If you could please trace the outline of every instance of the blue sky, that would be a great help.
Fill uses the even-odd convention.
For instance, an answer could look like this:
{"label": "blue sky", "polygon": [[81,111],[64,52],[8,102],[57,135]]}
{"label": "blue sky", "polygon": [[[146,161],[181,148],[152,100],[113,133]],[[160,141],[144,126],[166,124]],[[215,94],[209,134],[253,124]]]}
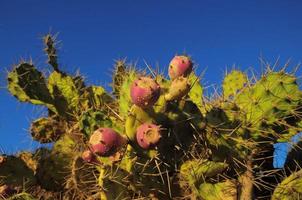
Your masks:
{"label": "blue sky", "polygon": [[[9,68],[21,58],[27,59],[32,58],[40,69],[45,70],[50,69],[45,63],[45,57],[41,51],[43,47],[40,40],[43,35],[49,32],[55,33],[59,32],[60,47],[59,54],[59,61],[63,69],[72,73],[79,68],[90,84],[100,84],[108,86],[114,59],[127,57],[129,61],[137,62],[139,66],[144,67],[144,60],[153,66],[159,65],[162,71],[166,70],[169,61],[174,54],[185,52],[192,56],[198,65],[197,72],[207,69],[202,81],[204,85],[220,84],[225,70],[233,65],[244,70],[253,67],[258,72],[262,72],[258,57],[262,56],[273,63],[280,55],[280,62],[284,63],[290,57],[294,65],[302,60],[302,3],[298,0],[287,0],[248,1],[236,0],[222,1],[214,0],[196,1],[190,0],[182,1],[178,0],[170,1],[125,0],[121,1],[64,1],[54,0],[50,1],[30,0],[25,1],[12,0],[8,1],[2,0],[0,6],[0,88],[6,87],[5,70]],[[32,148],[36,146],[31,140],[27,132],[30,121],[43,114],[43,109],[26,104],[17,102],[15,98],[11,97],[5,89],[0,89],[0,148],[5,152],[14,152],[18,150]]]}

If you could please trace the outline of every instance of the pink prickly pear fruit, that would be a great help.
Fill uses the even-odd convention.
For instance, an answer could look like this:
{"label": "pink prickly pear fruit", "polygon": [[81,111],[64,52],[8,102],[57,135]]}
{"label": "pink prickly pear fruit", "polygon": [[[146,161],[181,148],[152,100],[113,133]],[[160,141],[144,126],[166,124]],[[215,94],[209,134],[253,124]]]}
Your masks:
{"label": "pink prickly pear fruit", "polygon": [[171,61],[169,65],[169,72],[168,70],[169,76],[172,80],[178,77],[183,76],[185,77],[189,75],[191,72],[193,68],[193,63],[189,57],[187,56],[182,55],[180,56],[175,56]]}
{"label": "pink prickly pear fruit", "polygon": [[160,128],[161,127],[151,123],[144,123],[137,128],[137,130],[136,137],[138,145],[144,149],[149,149],[157,145],[161,137]]}
{"label": "pink prickly pear fruit", "polygon": [[165,98],[167,101],[178,100],[187,95],[190,90],[191,87],[187,78],[183,77],[179,77],[175,79],[171,82],[170,88],[167,94],[165,94]]}
{"label": "pink prickly pear fruit", "polygon": [[141,77],[136,80],[135,80],[131,86],[130,91],[130,95],[133,103],[138,106],[144,108],[149,107],[154,105],[158,99],[160,95],[160,87],[158,83],[156,81],[149,77]]}
{"label": "pink prickly pear fruit", "polygon": [[92,163],[97,163],[97,161],[96,156],[90,151],[92,150],[85,150],[82,154],[82,158],[85,162]]}
{"label": "pink prickly pear fruit", "polygon": [[123,146],[127,143],[127,140],[112,129],[110,128],[98,128],[91,136],[89,142],[91,146],[91,151],[96,154],[100,156],[110,156],[115,153]]}

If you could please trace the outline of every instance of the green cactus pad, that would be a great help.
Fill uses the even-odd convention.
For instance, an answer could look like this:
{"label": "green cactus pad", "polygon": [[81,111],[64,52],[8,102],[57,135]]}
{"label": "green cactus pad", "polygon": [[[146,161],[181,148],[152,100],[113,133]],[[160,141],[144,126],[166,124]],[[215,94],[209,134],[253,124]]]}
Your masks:
{"label": "green cactus pad", "polygon": [[206,179],[214,176],[221,173],[227,169],[228,165],[227,163],[209,161],[205,160],[189,160],[191,161],[187,161],[181,165],[180,170],[180,174],[182,178],[188,182],[190,186],[197,186],[201,183],[206,181]]}
{"label": "green cactus pad", "polygon": [[64,187],[66,182],[66,178],[71,172],[73,159],[76,155],[75,147],[75,143],[69,136],[65,135],[61,138],[54,144],[53,150],[49,154],[44,156],[40,161],[37,170],[37,175],[36,175],[41,186],[47,190],[56,191],[62,190]]}
{"label": "green cactus pad", "polygon": [[235,182],[233,181],[227,180],[227,181],[214,184],[206,183],[201,184],[199,187],[198,192],[200,197],[204,200],[237,200],[237,186]]}
{"label": "green cactus pad", "polygon": [[103,110],[106,108],[105,105],[110,104],[113,100],[113,98],[107,93],[103,87],[99,86],[90,86],[85,88],[83,93],[80,98],[80,101],[83,109],[84,108],[86,110],[91,109],[91,108]]}
{"label": "green cactus pad", "polygon": [[91,110],[84,112],[81,116],[79,121],[79,125],[81,132],[87,137],[85,138],[89,138],[92,133],[97,129],[101,127],[112,127],[112,122],[103,112],[99,111],[96,111]]}
{"label": "green cactus pad", "polygon": [[13,197],[8,198],[8,200],[38,200],[38,199],[33,197],[31,194],[24,192],[18,194],[11,196]]}
{"label": "green cactus pad", "polygon": [[225,99],[227,99],[231,97],[233,97],[247,84],[248,80],[246,74],[238,70],[233,70],[224,77],[222,88],[223,86],[223,95]]}
{"label": "green cactus pad", "polygon": [[126,117],[128,112],[129,111],[132,104],[131,98],[130,95],[130,88],[133,81],[137,78],[137,74],[135,70],[130,70],[128,76],[124,77],[123,83],[122,83],[120,91],[120,95],[118,100],[119,108],[119,113],[122,117]]}
{"label": "green cactus pad", "polygon": [[190,98],[197,106],[202,113],[205,113],[205,109],[203,105],[203,88],[200,82],[199,76],[198,78],[194,73],[191,73],[188,80],[191,87],[191,88],[188,94]]}
{"label": "green cactus pad", "polygon": [[[296,78],[290,74],[286,74],[282,72],[271,72],[266,74],[257,82],[252,86],[245,88],[243,92],[238,95],[235,100],[236,103],[243,113],[245,113],[246,121],[251,124],[254,129],[262,129],[268,127],[277,125],[279,127],[283,125],[278,125],[280,121],[294,116],[296,111],[300,108],[301,102],[301,91],[298,86]],[[254,131],[252,137],[257,139],[261,136],[266,136],[266,131]],[[277,137],[277,141],[281,137],[282,140],[282,135],[273,136]],[[268,134],[273,132],[267,131]],[[278,130],[277,126],[274,130]]]}
{"label": "green cactus pad", "polygon": [[0,164],[0,183],[10,185],[21,188],[26,187],[24,188],[29,188],[34,185],[36,184],[36,179],[34,175],[34,171],[30,168],[28,166],[29,163],[25,163],[23,159],[13,156],[8,156],[2,155],[1,158],[2,162]]}
{"label": "green cactus pad", "polygon": [[124,60],[119,60],[115,62],[115,68],[114,72],[112,76],[113,81],[112,86],[113,90],[113,94],[118,98],[120,93],[121,87],[123,83],[125,77],[128,77],[128,72],[127,67]]}
{"label": "green cactus pad", "polygon": [[45,78],[42,73],[35,68],[35,66],[29,63],[21,63],[10,72],[9,72],[7,76],[8,84],[8,89],[12,95],[14,95],[19,101],[24,102],[29,102],[33,104],[44,105],[48,107],[51,110],[56,113],[56,110],[54,106],[54,102],[52,97],[47,87]]}
{"label": "green cactus pad", "polygon": [[297,200],[301,198],[302,192],[302,170],[300,170],[298,171],[293,173],[288,177],[285,178],[275,189],[272,196],[272,200]]}
{"label": "green cactus pad", "polygon": [[148,122],[152,123],[153,119],[150,114],[141,108],[135,105],[133,105],[130,110],[129,114],[126,120],[125,127],[125,131],[127,136],[130,140],[135,141],[136,130],[138,126],[144,123]]}
{"label": "green cactus pad", "polygon": [[50,75],[48,79],[48,87],[51,94],[55,102],[55,104],[56,108],[60,115],[65,116],[69,116],[77,112],[79,109],[78,107],[80,98],[80,94],[76,85],[74,81],[73,77],[54,71]]}
{"label": "green cactus pad", "polygon": [[59,137],[65,133],[67,127],[66,126],[65,122],[62,120],[57,116],[52,116],[54,117],[40,118],[32,122],[30,130],[33,139],[40,142],[41,143],[48,143],[56,141]]}

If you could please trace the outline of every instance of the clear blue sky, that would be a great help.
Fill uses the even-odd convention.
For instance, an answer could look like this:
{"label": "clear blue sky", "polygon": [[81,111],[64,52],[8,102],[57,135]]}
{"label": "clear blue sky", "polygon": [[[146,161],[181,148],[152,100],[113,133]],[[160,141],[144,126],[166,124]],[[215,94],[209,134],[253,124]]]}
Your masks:
{"label": "clear blue sky", "polygon": [[[109,1],[64,1],[54,0],[50,1],[28,0],[1,0],[0,5],[0,65],[1,71],[0,86],[5,88],[5,69],[10,69],[21,57],[28,58],[32,57],[39,68],[46,70],[45,58],[41,52],[42,46],[40,39],[42,35],[51,31],[60,33],[59,38],[62,42],[60,52],[59,62],[65,71],[72,72],[79,68],[82,74],[87,76],[89,83],[107,85],[110,81],[110,73],[114,59],[127,57],[129,61],[138,61],[138,65],[144,67],[143,59],[154,66],[158,63],[162,70],[166,70],[167,65],[172,56],[176,53],[188,52],[199,65],[197,71],[201,71],[207,67],[206,74],[203,81],[204,85],[220,84],[223,76],[224,70],[234,64],[243,70],[253,66],[258,72],[262,71],[257,58],[262,55],[273,63],[279,55],[281,63],[291,58],[293,64],[302,61],[302,3],[298,0],[272,0],[262,1],[258,0],[250,1],[235,0],[223,1],[214,0],[158,1],[137,0]],[[30,121],[42,115],[42,109],[18,102],[3,89],[0,89],[0,147],[6,152],[14,152],[18,150],[32,148],[37,145],[30,140],[27,131]]]}

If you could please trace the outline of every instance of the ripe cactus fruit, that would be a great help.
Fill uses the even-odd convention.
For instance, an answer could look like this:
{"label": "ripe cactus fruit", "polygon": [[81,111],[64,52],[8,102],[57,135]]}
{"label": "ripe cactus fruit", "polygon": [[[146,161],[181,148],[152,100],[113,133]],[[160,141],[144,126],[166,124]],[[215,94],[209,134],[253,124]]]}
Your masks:
{"label": "ripe cactus fruit", "polygon": [[190,90],[190,85],[187,78],[181,77],[174,79],[171,84],[169,91],[165,96],[165,98],[167,101],[178,100],[187,95]]}
{"label": "ripe cactus fruit", "polygon": [[136,80],[133,83],[131,87],[130,92],[131,98],[133,103],[138,106],[143,108],[153,106],[158,99],[160,95],[160,87],[158,83],[156,81],[149,77],[141,77]]}
{"label": "ripe cactus fruit", "polygon": [[90,143],[92,152],[100,156],[109,156],[115,153],[126,143],[126,139],[110,128],[98,128],[91,136],[89,142]]}
{"label": "ripe cactus fruit", "polygon": [[169,76],[172,80],[181,76],[185,76],[184,77],[188,76],[191,72],[193,68],[193,63],[189,57],[187,56],[182,55],[180,56],[175,56],[171,61],[169,65]]}
{"label": "ripe cactus fruit", "polygon": [[160,126],[150,123],[144,123],[137,128],[137,131],[136,138],[139,145],[141,147],[144,149],[149,149],[155,146],[159,141],[161,137],[160,128]]}

